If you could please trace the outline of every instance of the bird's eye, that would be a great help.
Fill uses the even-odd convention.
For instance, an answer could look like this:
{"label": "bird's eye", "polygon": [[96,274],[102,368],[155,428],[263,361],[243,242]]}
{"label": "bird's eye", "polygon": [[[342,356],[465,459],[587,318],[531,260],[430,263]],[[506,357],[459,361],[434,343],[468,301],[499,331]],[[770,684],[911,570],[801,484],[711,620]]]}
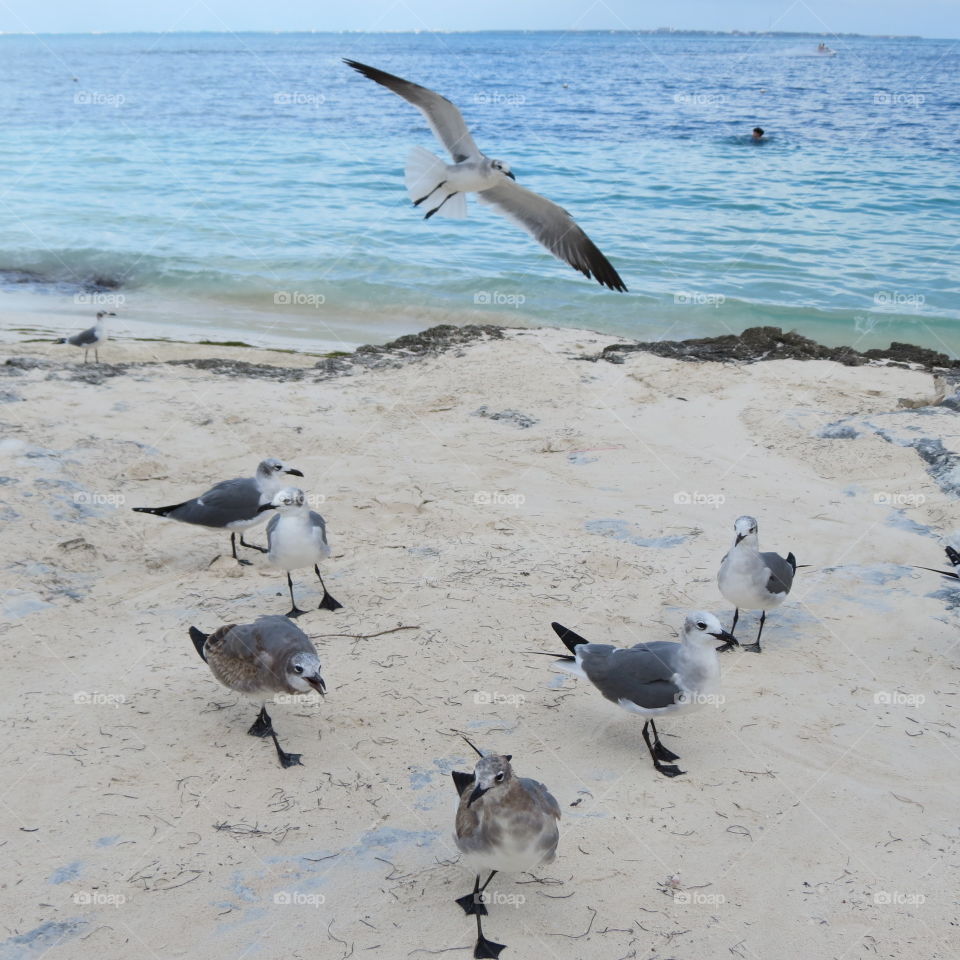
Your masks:
{"label": "bird's eye", "polygon": [[706,629],[706,625],[703,621],[698,621],[697,624],[698,629],[702,630]]}
{"label": "bird's eye", "polygon": [[294,671],[298,674],[302,674],[303,672],[303,667],[299,665],[295,665],[297,666],[294,666]]}
{"label": "bird's eye", "polygon": [[282,469],[282,465],[280,464],[275,464],[274,468],[276,471],[280,471]]}
{"label": "bird's eye", "polygon": [[502,782],[504,778],[504,774],[501,772],[495,776],[495,781],[499,783],[500,782]]}

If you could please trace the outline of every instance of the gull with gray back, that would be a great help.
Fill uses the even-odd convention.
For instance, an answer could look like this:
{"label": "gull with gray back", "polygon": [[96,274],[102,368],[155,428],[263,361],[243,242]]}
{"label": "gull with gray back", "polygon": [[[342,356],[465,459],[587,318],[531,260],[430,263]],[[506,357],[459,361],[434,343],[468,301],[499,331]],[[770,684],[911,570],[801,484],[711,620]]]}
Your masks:
{"label": "gull with gray back", "polygon": [[[736,645],[736,639],[724,630],[716,616],[702,610],[690,614],[685,619],[681,642],[661,641],[637,644],[627,649],[590,642],[556,622],[551,625],[571,654],[553,662],[559,670],[589,680],[604,697],[628,712],[646,718],[642,733],[656,771],[673,778],[685,772],[671,762],[680,758],[661,743],[654,718],[688,712],[708,703],[719,703],[720,665],[716,650],[717,639]],[[652,743],[647,729],[653,732]]]}
{"label": "gull with gray back", "polygon": [[86,364],[90,348],[95,350],[95,362],[99,363],[98,346],[107,340],[106,326],[104,318],[117,316],[114,312],[100,311],[96,314],[96,324],[72,336],[59,339],[53,342],[60,344],[69,344],[84,350],[84,361]]}
{"label": "gull with gray back", "polygon": [[437,214],[461,219],[467,216],[466,193],[472,193],[526,231],[555,256],[586,276],[611,289],[625,292],[627,288],[616,270],[566,210],[542,196],[519,185],[509,166],[482,153],[470,133],[459,109],[448,99],[429,89],[355,60],[345,59],[346,64],[409,102],[421,111],[432,131],[450,153],[453,163],[449,165],[422,147],[411,150],[405,173],[405,183],[415,206],[427,204],[426,220]]}
{"label": "gull with gray back", "polygon": [[[215,678],[227,688],[243,694],[298,694],[316,692],[325,696],[326,686],[320,673],[321,665],[315,646],[299,627],[284,616],[262,616],[252,623],[223,625],[208,636],[191,625],[189,634],[199,655],[208,665]],[[272,738],[281,764],[284,768],[301,764],[301,755],[282,751],[266,707],[263,703],[257,718],[248,731],[249,735]]]}
{"label": "gull with gray back", "polygon": [[269,458],[259,463],[255,477],[249,478],[237,478],[220,482],[196,498],[164,507],[133,507],[133,511],[152,514],[186,523],[217,529],[230,529],[232,556],[240,565],[249,565],[250,561],[238,557],[236,550],[236,532],[240,530],[240,544],[249,549],[266,552],[264,548],[246,542],[243,537],[243,531],[262,522],[265,518],[259,508],[262,504],[270,502],[278,490],[282,489],[286,476],[304,476],[300,471],[275,458]]}
{"label": "gull with gray back", "polygon": [[[752,516],[741,516],[735,522],[735,543],[723,559],[718,574],[718,586],[723,597],[736,606],[731,632],[735,632],[740,610],[762,610],[756,642],[743,645],[745,651],[761,653],[760,639],[765,621],[766,612],[781,605],[790,592],[798,562],[791,551],[786,558],[772,552],[760,552],[758,544],[758,523]],[[721,650],[727,650],[731,646],[727,644]]]}
{"label": "gull with gray back", "polygon": [[277,492],[271,502],[261,505],[259,509],[261,513],[274,509],[278,513],[270,519],[267,527],[268,549],[268,561],[274,566],[286,571],[292,608],[286,616],[295,618],[307,612],[296,607],[290,570],[313,566],[324,593],[319,608],[334,611],[343,606],[328,593],[320,571],[319,562],[331,556],[326,536],[326,525],[323,517],[306,506],[304,491],[297,488],[288,487]]}
{"label": "gull with gray back", "polygon": [[[485,890],[497,872],[527,872],[554,860],[559,838],[558,822],[561,815],[558,803],[543,784],[535,780],[516,776],[511,766],[511,755],[485,755],[468,740],[468,744],[480,757],[472,774],[456,771],[452,773],[459,799],[456,815],[454,840],[462,855],[464,865],[475,874],[474,890],[456,900],[467,915],[476,915],[477,939],[474,950],[474,958],[498,958],[505,945],[489,941],[483,934],[480,916],[487,915]],[[491,871],[486,881],[480,886],[481,873]]]}

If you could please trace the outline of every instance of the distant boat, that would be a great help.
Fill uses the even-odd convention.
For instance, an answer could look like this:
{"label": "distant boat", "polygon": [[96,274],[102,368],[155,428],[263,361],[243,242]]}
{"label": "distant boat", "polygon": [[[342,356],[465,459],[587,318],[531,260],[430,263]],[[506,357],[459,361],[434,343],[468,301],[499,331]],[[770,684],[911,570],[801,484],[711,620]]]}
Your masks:
{"label": "distant boat", "polygon": [[828,47],[825,43],[820,43],[816,51],[818,55],[829,56],[836,56],[836,51]]}

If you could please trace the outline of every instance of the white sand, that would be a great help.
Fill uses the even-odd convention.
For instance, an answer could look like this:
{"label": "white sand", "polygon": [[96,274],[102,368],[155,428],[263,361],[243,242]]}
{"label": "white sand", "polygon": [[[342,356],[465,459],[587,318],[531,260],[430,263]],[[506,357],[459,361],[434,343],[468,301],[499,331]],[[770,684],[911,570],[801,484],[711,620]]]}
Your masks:
{"label": "white sand", "polygon": [[[24,399],[0,406],[5,543],[4,731],[2,960],[13,958],[304,958],[472,956],[474,925],[453,902],[473,881],[454,861],[452,768],[472,769],[472,753],[453,731],[465,730],[482,749],[513,753],[516,771],[546,782],[563,808],[559,858],[541,877],[496,877],[490,889],[527,902],[492,907],[485,932],[508,947],[502,958],[829,958],[953,956],[956,946],[958,623],[937,592],[946,582],[905,565],[942,563],[941,535],[958,524],[956,501],[936,488],[915,452],[877,438],[817,440],[818,429],[847,415],[866,419],[934,395],[933,378],[921,372],[780,361],[747,366],[685,363],[632,354],[622,366],[571,359],[612,341],[592,334],[538,329],[402,367],[317,383],[237,380],[181,366],[149,366],[92,386],[34,369],[0,384]],[[287,610],[284,579],[253,552],[254,568],[212,559],[228,536],[130,512],[129,506],[174,503],[225,477],[248,474],[268,454],[299,466],[308,492],[321,495],[334,555],[324,574],[343,611],[316,611],[320,593],[305,571],[296,575],[303,628],[317,639],[329,696],[270,708],[285,747],[303,754],[303,767],[281,770],[269,742],[245,736],[258,708],[218,686],[195,653],[186,632]],[[725,657],[725,704],[659,725],[688,775],[671,781],[653,772],[635,720],[525,650],[561,650],[548,624],[556,618],[591,639],[624,643],[674,637],[684,609],[707,608],[730,620],[713,578],[742,512],[759,517],[761,549],[793,550],[803,565],[789,601],[767,619],[764,654]],[[311,367],[313,359],[251,351],[114,342],[111,361],[207,355]],[[904,413],[897,425],[936,437],[957,415]],[[481,405],[538,418],[531,429],[470,415]],[[12,352],[63,360],[63,348],[29,344]],[[327,634],[371,634],[404,625],[418,627],[363,640]],[[737,633],[751,641],[757,618],[746,614]]]}

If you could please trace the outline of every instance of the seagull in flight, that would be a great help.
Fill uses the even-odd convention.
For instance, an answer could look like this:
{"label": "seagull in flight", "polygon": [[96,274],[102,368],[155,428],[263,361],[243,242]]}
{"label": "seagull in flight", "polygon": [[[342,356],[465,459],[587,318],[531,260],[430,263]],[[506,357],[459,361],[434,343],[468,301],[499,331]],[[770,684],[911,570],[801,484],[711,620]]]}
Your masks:
{"label": "seagull in flight", "polygon": [[416,106],[424,115],[432,131],[451,154],[453,163],[449,165],[426,149],[415,147],[410,153],[405,172],[405,184],[415,206],[426,204],[426,220],[437,213],[459,219],[467,217],[466,193],[473,193],[528,232],[555,256],[586,276],[613,290],[626,292],[627,288],[617,271],[566,210],[544,197],[517,184],[514,175],[506,163],[486,156],[476,145],[457,106],[448,99],[429,89],[354,60],[344,59],[346,64]]}

